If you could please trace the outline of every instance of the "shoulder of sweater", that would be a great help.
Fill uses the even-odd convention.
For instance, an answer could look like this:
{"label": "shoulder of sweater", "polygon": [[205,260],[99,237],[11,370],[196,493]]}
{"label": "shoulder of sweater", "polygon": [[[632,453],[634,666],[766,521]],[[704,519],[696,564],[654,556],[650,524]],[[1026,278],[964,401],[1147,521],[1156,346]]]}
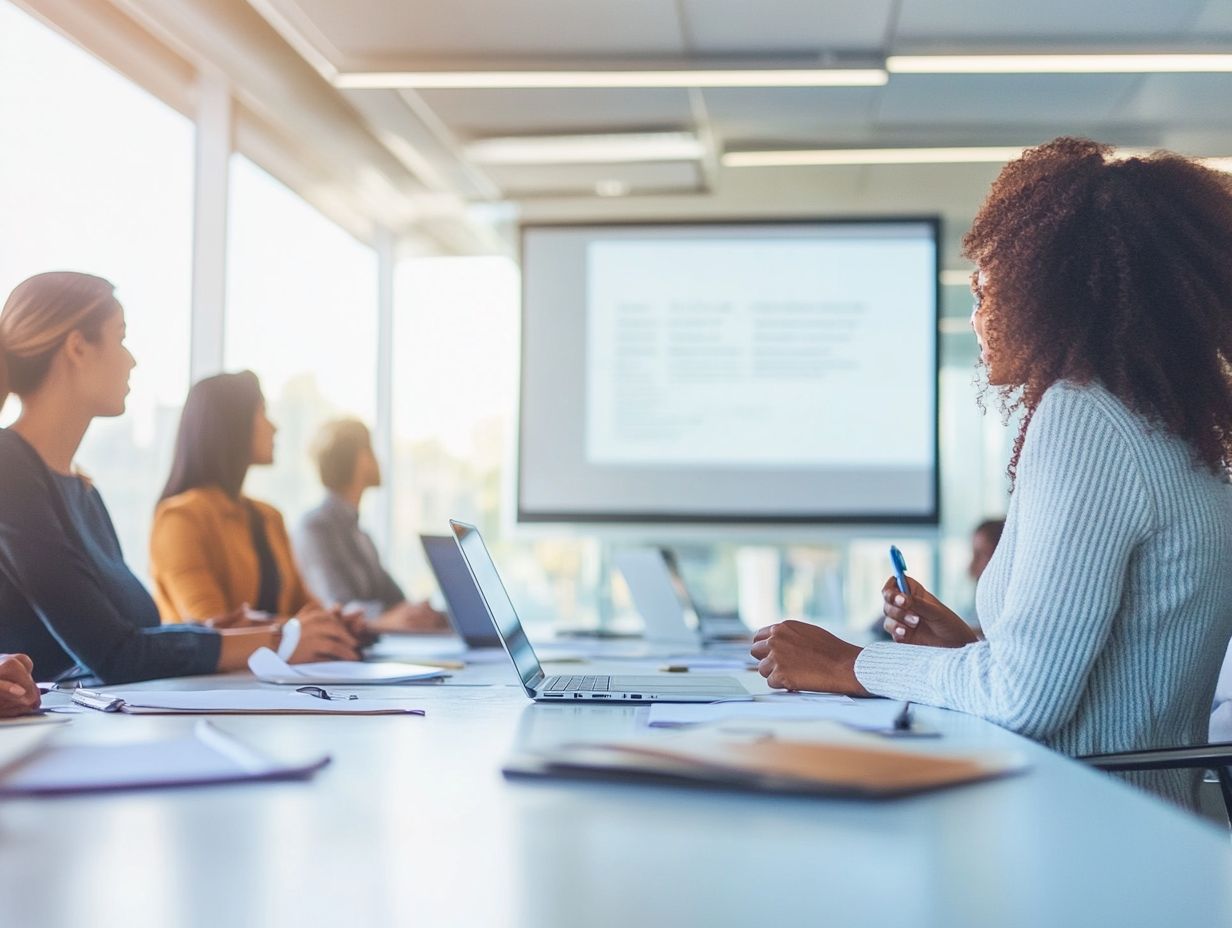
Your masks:
{"label": "shoulder of sweater", "polygon": [[1042,432],[1057,426],[1067,424],[1097,428],[1101,425],[1115,433],[1129,445],[1140,444],[1145,437],[1153,431],[1147,419],[1129,408],[1118,398],[1099,383],[1080,384],[1070,381],[1060,381],[1047,389],[1037,408],[1032,424],[1032,430],[1038,425]]}
{"label": "shoulder of sweater", "polygon": [[10,468],[19,469],[24,472],[37,473],[44,472],[46,468],[41,459],[31,446],[19,435],[11,429],[5,428],[0,430],[0,464],[4,465],[0,473],[7,473]]}
{"label": "shoulder of sweater", "polygon": [[1170,443],[1180,441],[1155,427],[1144,417],[1131,409],[1099,383],[1081,384],[1063,380],[1046,390],[1030,426],[1028,438],[1039,442],[1038,450],[1050,456],[1057,454],[1068,455],[1079,449],[1081,458],[1089,462],[1114,460],[1120,473],[1136,482],[1148,501],[1152,524],[1158,520],[1158,494],[1161,484],[1148,476],[1158,469],[1159,463],[1157,452],[1159,440]]}
{"label": "shoulder of sweater", "polygon": [[190,514],[205,514],[218,507],[218,501],[215,491],[211,488],[194,488],[167,498],[160,501],[156,508],[156,516],[173,513]]}
{"label": "shoulder of sweater", "polygon": [[35,450],[22,438],[10,429],[0,429],[0,504],[13,504],[5,509],[24,509],[35,500],[51,500],[54,507],[61,496],[54,482],[50,471]]}
{"label": "shoulder of sweater", "polygon": [[197,487],[160,501],[155,510],[155,525],[169,517],[193,522],[202,528],[218,526],[225,522],[247,523],[243,507],[218,487]]}
{"label": "shoulder of sweater", "polygon": [[329,502],[326,501],[307,511],[299,519],[296,526],[297,531],[318,531],[328,529],[335,520]]}

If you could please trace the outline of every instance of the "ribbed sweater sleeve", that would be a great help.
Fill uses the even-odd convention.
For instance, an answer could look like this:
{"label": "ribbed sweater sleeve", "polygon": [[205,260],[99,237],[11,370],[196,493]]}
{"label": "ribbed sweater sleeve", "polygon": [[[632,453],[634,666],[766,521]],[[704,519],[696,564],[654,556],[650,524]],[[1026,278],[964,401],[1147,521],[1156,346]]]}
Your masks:
{"label": "ribbed sweater sleeve", "polygon": [[1071,718],[1082,696],[1088,676],[1114,626],[1133,551],[1149,533],[1155,518],[1141,463],[1134,456],[1125,421],[1112,415],[1105,398],[1063,384],[1049,389],[1033,416],[1018,467],[1014,556],[1000,620],[988,639],[956,650],[889,643],[872,644],[860,653],[855,668],[858,679],[871,693],[969,712],[1035,739],[1046,738]]}

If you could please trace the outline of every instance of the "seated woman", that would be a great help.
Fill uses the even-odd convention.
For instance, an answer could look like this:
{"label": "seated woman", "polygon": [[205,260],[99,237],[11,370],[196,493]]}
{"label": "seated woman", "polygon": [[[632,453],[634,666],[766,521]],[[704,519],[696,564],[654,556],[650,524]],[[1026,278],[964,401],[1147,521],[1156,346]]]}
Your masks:
{"label": "seated woman", "polygon": [[[278,629],[268,628],[225,632],[196,625],[161,628],[156,604],[126,565],[110,518],[97,489],[74,470],[73,459],[93,418],[122,415],[134,359],[124,346],[125,316],[108,280],[80,273],[55,272],[35,276],[16,286],[0,314],[0,407],[11,391],[21,399],[21,414],[12,428],[0,430],[0,651],[28,654],[34,675],[48,681],[90,676],[109,683],[241,669],[254,649],[278,645]],[[327,616],[307,623],[293,660],[354,656],[355,640],[337,620]],[[201,617],[223,617],[220,609]]]}
{"label": "seated woman", "polygon": [[310,588],[329,602],[361,609],[375,628],[382,631],[443,632],[450,630],[446,617],[425,602],[409,603],[400,587],[383,566],[372,538],[359,527],[359,508],[365,489],[381,486],[381,470],[373,451],[369,429],[356,419],[340,419],[325,424],[318,433],[313,451],[322,483],[328,491],[324,502],[304,516],[294,536],[296,554]]}
{"label": "seated woman", "polygon": [[151,535],[150,568],[155,597],[164,624],[200,621],[206,616],[228,615],[227,626],[240,627],[293,617],[303,620],[330,615],[344,623],[354,636],[362,631],[363,617],[324,609],[307,591],[296,566],[282,516],[273,506],[242,496],[242,487],[250,466],[273,464],[275,427],[266,414],[264,399],[256,375],[248,371],[205,378],[191,388],[182,411],[171,472],[156,511]]}
{"label": "seated woman", "polygon": [[32,677],[33,663],[26,654],[0,654],[0,718],[20,716],[36,711],[41,705],[40,693]]}
{"label": "seated woman", "polygon": [[[883,590],[890,641],[858,648],[810,625],[789,621],[759,631],[752,652],[772,687],[888,696],[973,713],[1073,756],[1204,742],[1221,659],[1232,631],[1232,490],[1228,478],[1232,441],[1232,179],[1172,154],[1117,160],[1108,148],[1086,140],[1061,139],[1031,150],[1003,170],[963,244],[976,265],[974,323],[989,384],[1024,414],[1009,471],[1015,484],[1003,537],[977,589],[984,640],[915,581],[903,595],[890,579]],[[1185,770],[1126,776],[1179,804],[1197,807],[1197,776]]]}

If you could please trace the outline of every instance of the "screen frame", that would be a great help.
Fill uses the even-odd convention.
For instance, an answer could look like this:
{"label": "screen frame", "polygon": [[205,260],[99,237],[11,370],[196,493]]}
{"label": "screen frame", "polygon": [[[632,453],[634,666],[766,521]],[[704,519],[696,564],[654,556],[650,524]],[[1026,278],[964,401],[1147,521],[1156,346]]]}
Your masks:
{"label": "screen frame", "polygon": [[[521,222],[518,227],[518,264],[520,271],[520,318],[517,415],[513,484],[517,524],[668,525],[679,526],[696,525],[719,526],[787,525],[804,526],[900,525],[939,526],[941,517],[940,397],[942,292],[941,284],[943,225],[940,214],[916,215],[869,215],[851,216],[742,218],[732,219],[626,220],[595,222],[545,221]],[[933,303],[933,380],[932,403],[933,447],[932,510],[913,514],[803,512],[790,514],[757,512],[737,514],[671,512],[602,512],[581,510],[561,511],[526,508],[523,498],[523,467],[526,388],[527,275],[524,263],[527,233],[539,230],[586,230],[625,229],[637,227],[675,229],[683,227],[734,228],[761,226],[891,225],[908,223],[930,226],[934,244]]]}
{"label": "screen frame", "polygon": [[[526,694],[532,698],[537,694],[538,686],[547,678],[542,665],[526,633],[516,609],[504,585],[504,581],[478,528],[472,524],[450,519],[449,524],[457,547],[478,594],[488,611],[489,618]],[[496,618],[496,613],[464,547],[464,542],[471,537],[475,538],[484,555],[490,563],[500,588],[500,594],[506,599],[518,631],[526,641],[526,646],[535,665],[526,676]]]}
{"label": "screen frame", "polygon": [[[456,534],[442,535],[420,533],[419,537],[426,560],[444,600],[449,619],[455,631],[469,649],[496,649],[502,647],[502,641],[498,632],[492,627],[487,605],[479,591],[474,589],[476,604],[484,610],[484,622],[472,622],[470,616],[461,617],[455,601],[457,590],[446,589],[452,585],[443,581],[442,563],[437,558],[454,557],[474,588],[473,577],[462,553],[459,549]],[[485,626],[482,634],[478,628],[481,624]]]}

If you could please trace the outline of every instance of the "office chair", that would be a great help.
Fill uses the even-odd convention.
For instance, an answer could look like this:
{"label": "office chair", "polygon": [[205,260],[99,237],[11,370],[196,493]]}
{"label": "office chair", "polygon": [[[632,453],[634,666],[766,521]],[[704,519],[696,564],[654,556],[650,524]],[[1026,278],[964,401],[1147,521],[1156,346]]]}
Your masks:
{"label": "office chair", "polygon": [[1214,771],[1219,781],[1226,814],[1232,825],[1232,741],[1188,747],[1155,749],[1083,756],[1076,759],[1099,769],[1109,771],[1142,771],[1176,769],[1201,769]]}

